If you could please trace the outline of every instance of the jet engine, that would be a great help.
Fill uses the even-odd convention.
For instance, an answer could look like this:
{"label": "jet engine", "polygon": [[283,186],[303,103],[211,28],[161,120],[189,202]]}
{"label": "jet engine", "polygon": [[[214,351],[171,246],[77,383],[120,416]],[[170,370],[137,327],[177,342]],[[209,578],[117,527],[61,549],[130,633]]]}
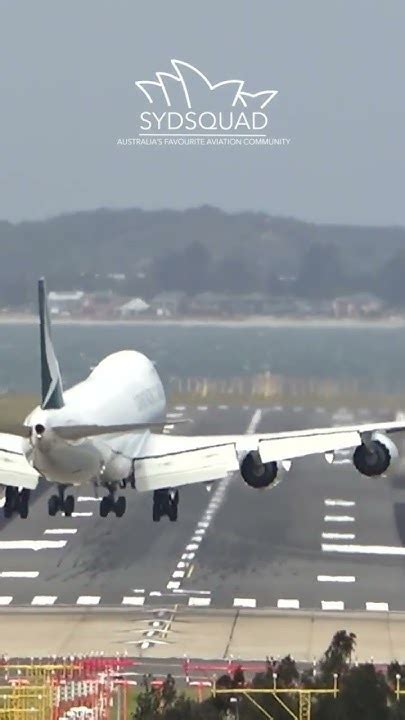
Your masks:
{"label": "jet engine", "polygon": [[277,479],[278,467],[276,462],[263,463],[258,452],[256,451],[252,451],[247,453],[242,462],[240,470],[242,477],[246,484],[255,489],[266,488],[278,484]]}
{"label": "jet engine", "polygon": [[353,464],[360,473],[369,477],[377,476],[382,474],[388,469],[391,464],[399,455],[397,447],[389,437],[383,433],[377,431],[372,434],[370,441],[363,443],[356,448],[353,457]]}

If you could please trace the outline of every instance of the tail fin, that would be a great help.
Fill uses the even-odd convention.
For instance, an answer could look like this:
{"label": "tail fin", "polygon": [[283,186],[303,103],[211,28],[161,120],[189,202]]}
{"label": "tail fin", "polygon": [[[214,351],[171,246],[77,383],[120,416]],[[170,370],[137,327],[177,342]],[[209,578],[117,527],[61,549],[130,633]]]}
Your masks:
{"label": "tail fin", "polygon": [[51,328],[49,310],[46,291],[45,281],[42,277],[38,282],[39,304],[40,331],[41,369],[42,393],[42,401],[41,405],[42,409],[58,409],[64,406],[63,391],[62,382],[58,362],[54,350],[51,338]]}

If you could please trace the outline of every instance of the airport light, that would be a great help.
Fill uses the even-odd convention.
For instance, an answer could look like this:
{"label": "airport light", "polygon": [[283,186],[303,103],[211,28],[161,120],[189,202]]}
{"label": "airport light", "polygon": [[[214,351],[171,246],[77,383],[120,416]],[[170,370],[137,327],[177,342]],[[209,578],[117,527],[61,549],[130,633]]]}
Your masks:
{"label": "airport light", "polygon": [[400,698],[400,684],[401,676],[398,672],[395,677],[396,677],[396,696],[398,702]]}
{"label": "airport light", "polygon": [[337,687],[338,675],[337,673],[333,673],[333,694],[335,699],[337,696]]}
{"label": "airport light", "polygon": [[273,686],[275,690],[276,688],[276,684],[277,678],[278,676],[276,672],[273,672],[272,677],[273,675]]}
{"label": "airport light", "polygon": [[236,712],[234,713],[236,720],[239,720],[239,698],[234,696],[232,696],[229,698],[230,704],[231,702],[236,709]]}

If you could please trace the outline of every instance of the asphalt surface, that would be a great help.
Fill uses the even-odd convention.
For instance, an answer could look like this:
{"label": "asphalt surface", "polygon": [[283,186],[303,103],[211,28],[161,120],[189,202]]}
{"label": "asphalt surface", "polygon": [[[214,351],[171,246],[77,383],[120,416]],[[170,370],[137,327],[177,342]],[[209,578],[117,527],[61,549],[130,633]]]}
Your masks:
{"label": "asphalt surface", "polygon": [[[91,498],[91,489],[77,491],[77,518],[48,517],[46,501],[52,491],[48,489],[34,498],[28,520],[15,519],[0,522],[0,605],[11,610],[19,606],[80,606],[134,608],[188,606],[207,608],[281,608],[324,610],[405,611],[405,474],[397,473],[393,477],[368,479],[357,473],[345,455],[339,455],[331,466],[322,458],[298,459],[279,486],[271,490],[255,491],[246,486],[239,476],[215,485],[209,494],[203,486],[181,489],[178,523],[171,523],[165,518],[159,523],[152,523],[152,496],[127,489],[127,512],[123,518],[99,518],[99,503]],[[316,409],[274,407],[259,413],[256,408],[172,408],[175,414],[193,418],[192,433],[244,432],[252,422],[262,431],[289,430],[367,420],[371,416],[365,409],[355,416]],[[34,550],[13,546],[18,541],[57,542],[56,546]],[[39,575],[28,578],[7,577],[3,573],[29,572]],[[387,419],[383,409],[373,417]]]}

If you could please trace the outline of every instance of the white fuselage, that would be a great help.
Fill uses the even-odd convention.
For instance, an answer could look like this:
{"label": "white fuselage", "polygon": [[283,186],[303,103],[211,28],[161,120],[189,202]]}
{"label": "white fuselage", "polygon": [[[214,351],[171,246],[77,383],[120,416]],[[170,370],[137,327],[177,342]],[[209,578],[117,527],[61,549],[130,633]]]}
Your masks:
{"label": "white fuselage", "polygon": [[133,351],[121,351],[108,356],[98,364],[87,378],[64,393],[65,406],[55,410],[44,410],[37,406],[24,422],[32,426],[41,425],[46,429],[41,438],[34,433],[24,444],[24,453],[30,464],[49,481],[65,484],[81,484],[88,481],[115,482],[130,476],[132,468],[132,460],[140,453],[150,430],[85,438],[77,441],[63,440],[52,432],[52,426],[79,425],[116,425],[153,422],[164,420],[166,403],[164,390],[158,374],[152,362],[143,354]]}

